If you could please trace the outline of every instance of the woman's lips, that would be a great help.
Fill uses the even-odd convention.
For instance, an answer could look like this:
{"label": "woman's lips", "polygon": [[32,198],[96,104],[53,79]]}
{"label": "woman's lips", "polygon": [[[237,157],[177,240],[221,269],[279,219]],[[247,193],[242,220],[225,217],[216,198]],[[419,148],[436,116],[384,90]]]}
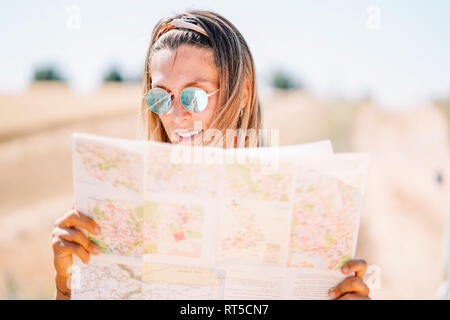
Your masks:
{"label": "woman's lips", "polygon": [[175,133],[176,137],[178,137],[178,142],[181,143],[187,143],[192,142],[202,136],[202,130],[199,130],[198,132],[192,135],[186,136],[182,136],[177,133]]}

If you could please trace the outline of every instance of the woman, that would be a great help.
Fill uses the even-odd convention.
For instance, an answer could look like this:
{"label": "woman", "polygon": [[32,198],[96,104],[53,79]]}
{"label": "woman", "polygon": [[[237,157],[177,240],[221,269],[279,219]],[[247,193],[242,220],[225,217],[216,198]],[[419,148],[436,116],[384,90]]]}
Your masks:
{"label": "woman", "polygon": [[[215,13],[204,11],[189,11],[159,22],[154,28],[145,64],[144,91],[140,113],[139,130],[139,138],[178,144],[198,144],[219,145],[223,147],[254,147],[264,145],[264,138],[247,132],[258,132],[261,127],[261,109],[257,94],[253,59],[246,43],[239,31],[226,19]],[[89,240],[80,229],[96,234],[101,232],[100,227],[94,220],[73,209],[56,221],[53,236],[54,263],[56,272],[56,299],[70,299],[70,290],[67,286],[73,254],[77,255],[84,263],[88,263],[90,254],[99,255],[99,248]],[[351,260],[342,267],[342,273],[351,275],[328,292],[332,299],[368,299],[369,289],[362,279],[367,266],[365,260]],[[229,139],[228,133],[231,128],[238,133]],[[226,139],[215,139],[218,135]]]}

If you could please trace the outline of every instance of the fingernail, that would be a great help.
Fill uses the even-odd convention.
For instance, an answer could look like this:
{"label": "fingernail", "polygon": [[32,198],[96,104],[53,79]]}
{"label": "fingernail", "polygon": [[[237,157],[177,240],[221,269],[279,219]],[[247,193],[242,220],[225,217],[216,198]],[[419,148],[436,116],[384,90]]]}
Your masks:
{"label": "fingernail", "polygon": [[100,229],[97,227],[96,226],[94,230],[95,234],[100,234]]}
{"label": "fingernail", "polygon": [[333,291],[330,291],[328,294],[330,298],[334,298],[335,294]]}
{"label": "fingernail", "polygon": [[99,249],[96,247],[93,248],[94,253],[98,254],[99,253]]}
{"label": "fingernail", "polygon": [[342,269],[343,272],[346,273],[350,270],[349,269],[347,266],[344,266]]}

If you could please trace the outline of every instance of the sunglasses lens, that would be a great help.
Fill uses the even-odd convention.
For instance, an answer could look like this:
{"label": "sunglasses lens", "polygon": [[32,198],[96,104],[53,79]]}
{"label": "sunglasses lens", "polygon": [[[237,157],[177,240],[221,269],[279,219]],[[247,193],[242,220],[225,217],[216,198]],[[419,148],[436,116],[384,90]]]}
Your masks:
{"label": "sunglasses lens", "polygon": [[181,102],[185,108],[187,110],[194,113],[202,112],[206,107],[208,103],[208,97],[205,91],[199,88],[187,88],[182,91],[180,98]]}
{"label": "sunglasses lens", "polygon": [[154,112],[158,114],[162,114],[166,113],[170,110],[171,100],[170,96],[165,90],[157,88],[153,88],[155,89],[152,89],[147,93],[145,97],[148,107]]}

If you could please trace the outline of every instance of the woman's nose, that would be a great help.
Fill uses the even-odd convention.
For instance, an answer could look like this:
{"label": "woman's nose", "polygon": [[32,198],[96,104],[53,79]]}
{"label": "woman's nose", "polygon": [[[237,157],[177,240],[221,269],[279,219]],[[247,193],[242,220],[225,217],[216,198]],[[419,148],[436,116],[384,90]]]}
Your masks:
{"label": "woman's nose", "polygon": [[183,123],[181,122],[188,121],[192,116],[192,114],[183,107],[178,97],[174,97],[172,101],[173,105],[172,116],[173,121],[178,125]]}

